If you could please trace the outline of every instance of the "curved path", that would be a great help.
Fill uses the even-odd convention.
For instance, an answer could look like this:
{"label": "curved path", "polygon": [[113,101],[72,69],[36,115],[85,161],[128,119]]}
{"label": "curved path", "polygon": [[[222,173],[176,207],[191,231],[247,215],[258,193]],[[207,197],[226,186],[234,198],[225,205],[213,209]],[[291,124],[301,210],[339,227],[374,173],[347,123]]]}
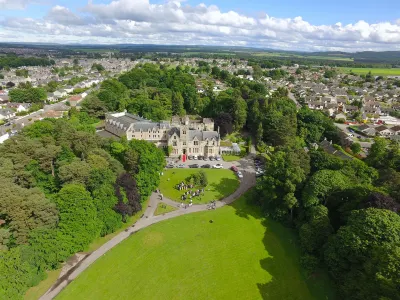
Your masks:
{"label": "curved path", "polygon": [[[148,206],[142,218],[138,220],[135,224],[119,234],[88,255],[72,269],[60,280],[45,293],[39,300],[49,300],[55,297],[73,280],[85,270],[93,263],[111,249],[136,232],[146,227],[164,220],[191,213],[207,210],[207,204],[194,205],[185,209],[180,207],[176,210],[162,215],[154,216],[154,213],[160,200],[158,194],[152,193]],[[233,202],[249,189],[254,186],[256,182],[254,169],[252,160],[249,156],[235,163],[242,172],[244,176],[241,180],[239,188],[232,194],[216,203],[217,208],[224,206]],[[161,201],[172,206],[177,207],[180,204],[169,199],[165,198]]]}

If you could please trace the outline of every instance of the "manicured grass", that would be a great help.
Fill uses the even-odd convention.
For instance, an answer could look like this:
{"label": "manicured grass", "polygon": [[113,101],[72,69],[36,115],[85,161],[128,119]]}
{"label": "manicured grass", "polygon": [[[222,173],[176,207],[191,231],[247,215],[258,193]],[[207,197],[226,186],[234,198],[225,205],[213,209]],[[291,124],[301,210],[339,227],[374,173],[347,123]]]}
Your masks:
{"label": "manicured grass", "polygon": [[155,215],[159,215],[174,211],[176,210],[176,208],[167,204],[163,203],[158,203],[156,210],[154,214]]}
{"label": "manicured grass", "polygon": [[355,74],[361,75],[365,75],[371,71],[371,74],[375,76],[400,76],[400,68],[358,68],[344,67],[340,67],[339,70],[344,73],[349,74],[351,70]]}
{"label": "manicured grass", "polygon": [[[206,173],[208,180],[208,185],[203,196],[191,198],[194,204],[207,203],[213,200],[217,200],[222,199],[231,194],[239,187],[239,181],[236,175],[231,170],[223,169],[201,169]],[[184,193],[184,191],[180,191],[175,188],[177,184],[183,181],[192,174],[199,172],[201,170],[199,169],[170,169],[165,171],[163,176],[161,178],[161,182],[159,187],[162,194],[166,197],[178,202],[182,202],[181,197]],[[190,200],[186,200],[187,204]]]}
{"label": "manicured grass", "polygon": [[231,155],[222,155],[223,160],[227,162],[231,162],[240,160],[242,157],[243,156]]}
{"label": "manicured grass", "polygon": [[138,232],[107,253],[63,290],[57,300],[67,300],[158,299],[216,299],[220,300],[243,299],[255,300],[260,299],[299,300],[308,299],[333,299],[333,291],[325,273],[315,274],[309,278],[304,275],[299,264],[299,251],[292,231],[275,222],[263,218],[259,210],[247,204],[246,198],[248,194],[231,205],[212,211],[205,211],[175,218],[155,224]]}
{"label": "manicured grass", "polygon": [[48,277],[44,280],[40,282],[40,284],[36,286],[29,289],[26,293],[24,297],[24,300],[36,300],[40,298],[57,280],[61,272],[61,268],[56,270],[50,271],[47,272]]}

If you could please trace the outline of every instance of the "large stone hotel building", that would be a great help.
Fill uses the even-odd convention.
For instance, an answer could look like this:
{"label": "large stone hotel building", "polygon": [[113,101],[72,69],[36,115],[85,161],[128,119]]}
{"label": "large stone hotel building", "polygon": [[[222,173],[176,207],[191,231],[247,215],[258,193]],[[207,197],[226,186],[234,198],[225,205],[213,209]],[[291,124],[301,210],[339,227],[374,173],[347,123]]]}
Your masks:
{"label": "large stone hotel building", "polygon": [[132,139],[145,140],[153,143],[159,147],[166,147],[171,146],[172,150],[171,157],[178,157],[185,154],[190,155],[215,156],[220,154],[220,136],[218,132],[214,130],[214,124],[213,120],[207,118],[199,119],[193,119],[188,116],[182,117],[173,117],[171,122],[166,121],[154,122],[126,112],[106,114],[105,129],[108,132],[119,137],[126,137],[128,141]]}

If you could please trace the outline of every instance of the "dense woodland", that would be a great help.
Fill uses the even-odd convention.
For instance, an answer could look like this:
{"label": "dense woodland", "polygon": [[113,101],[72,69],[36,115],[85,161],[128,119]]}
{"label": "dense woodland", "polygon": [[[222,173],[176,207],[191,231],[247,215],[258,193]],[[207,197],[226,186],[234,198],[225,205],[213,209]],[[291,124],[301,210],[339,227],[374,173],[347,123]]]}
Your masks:
{"label": "dense woodland", "polygon": [[[265,135],[259,134],[259,139],[266,143],[275,147],[267,159],[265,175],[259,181],[257,187],[257,199],[267,215],[296,228],[303,253],[301,262],[311,275],[317,274],[318,267],[327,267],[338,287],[339,293],[345,299],[399,299],[400,277],[400,194],[400,158],[399,143],[390,143],[384,138],[377,138],[367,159],[363,161],[356,158],[344,160],[329,154],[320,149],[316,150],[310,143],[321,141],[324,137],[337,142],[336,130],[331,120],[321,113],[304,108],[297,112],[293,102],[287,99],[279,99],[271,102],[266,109],[266,113],[261,115],[262,129]],[[305,145],[309,146],[310,151],[303,150]]]}
{"label": "dense woodland", "polygon": [[0,196],[0,257],[0,299],[20,299],[28,288],[35,285],[46,276],[44,271],[58,268],[60,264],[77,252],[84,251],[95,238],[114,232],[131,216],[141,210],[141,205],[158,185],[160,172],[164,165],[164,153],[153,145],[143,141],[117,142],[100,138],[95,133],[92,119],[85,114],[72,111],[68,119],[46,119],[25,128],[19,135],[8,140],[0,146],[0,188],[2,192]]}
{"label": "dense woodland", "polygon": [[16,68],[26,66],[47,66],[54,65],[55,61],[54,60],[50,60],[46,58],[28,57],[27,58],[14,55],[8,55],[6,56],[0,56],[0,70],[8,68]]}
{"label": "dense woodland", "polygon": [[[0,244],[2,248],[0,266],[2,277],[0,281],[0,295],[16,299],[29,287],[41,280],[45,270],[55,268],[75,252],[84,250],[94,238],[113,232],[131,215],[140,210],[140,206],[158,184],[159,174],[165,164],[162,151],[143,141],[119,142],[102,139],[95,135],[93,124],[108,111],[128,111],[156,121],[169,118],[173,115],[195,114],[214,118],[223,135],[242,130],[250,132],[267,165],[265,175],[258,180],[254,202],[262,207],[266,215],[294,228],[297,232],[302,251],[302,263],[311,276],[317,276],[320,268],[327,269],[338,287],[339,293],[344,299],[399,299],[400,279],[400,175],[400,146],[380,138],[376,139],[367,159],[363,160],[354,157],[344,160],[316,148],[315,144],[325,139],[339,145],[338,133],[333,121],[320,112],[298,107],[288,97],[288,90],[281,88],[266,98],[266,88],[263,84],[243,80],[204,62],[199,62],[197,68],[171,68],[150,64],[140,65],[117,78],[104,81],[97,92],[91,94],[83,101],[81,112],[71,111],[67,119],[41,121],[24,129],[22,133],[4,143],[0,148],[0,178],[3,192],[0,196],[1,214]],[[210,76],[225,83],[229,88],[215,94],[209,80]],[[254,76],[260,76],[268,71],[257,65]],[[197,83],[203,84],[204,93],[197,93]],[[277,70],[268,76],[288,76]]]}

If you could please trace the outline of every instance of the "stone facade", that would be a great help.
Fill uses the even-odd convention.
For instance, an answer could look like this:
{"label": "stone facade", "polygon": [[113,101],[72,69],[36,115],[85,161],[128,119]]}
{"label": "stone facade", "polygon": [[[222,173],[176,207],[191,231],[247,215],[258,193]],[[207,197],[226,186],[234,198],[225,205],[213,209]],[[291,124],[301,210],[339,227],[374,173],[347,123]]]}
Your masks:
{"label": "stone facade", "polygon": [[192,119],[187,116],[182,118],[178,117],[173,117],[171,123],[167,121],[153,122],[145,119],[125,112],[119,113],[111,113],[106,115],[105,130],[119,137],[126,137],[128,141],[132,139],[145,140],[153,143],[158,147],[165,147],[170,146],[172,150],[171,157],[178,157],[184,154],[190,155],[215,156],[220,154],[220,136],[218,132],[213,130],[214,126],[213,120],[205,118],[201,120],[197,119]]}

